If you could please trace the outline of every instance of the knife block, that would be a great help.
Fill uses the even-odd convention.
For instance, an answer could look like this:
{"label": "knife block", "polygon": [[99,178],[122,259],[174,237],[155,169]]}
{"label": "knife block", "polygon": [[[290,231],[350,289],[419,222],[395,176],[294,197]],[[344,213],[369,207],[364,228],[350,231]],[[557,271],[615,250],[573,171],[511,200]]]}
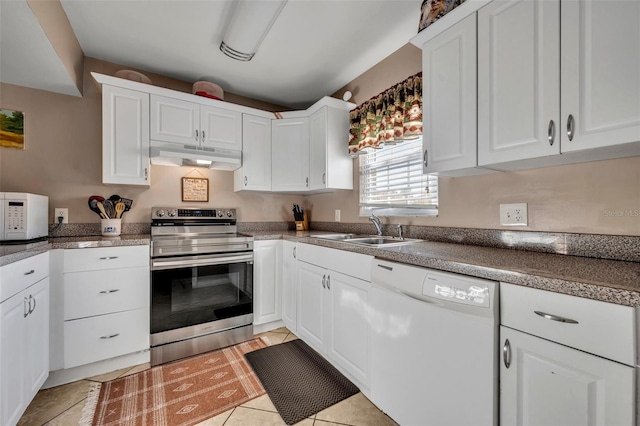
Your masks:
{"label": "knife block", "polygon": [[308,222],[307,213],[305,210],[303,213],[303,221],[295,221],[296,231],[299,231],[308,230]]}

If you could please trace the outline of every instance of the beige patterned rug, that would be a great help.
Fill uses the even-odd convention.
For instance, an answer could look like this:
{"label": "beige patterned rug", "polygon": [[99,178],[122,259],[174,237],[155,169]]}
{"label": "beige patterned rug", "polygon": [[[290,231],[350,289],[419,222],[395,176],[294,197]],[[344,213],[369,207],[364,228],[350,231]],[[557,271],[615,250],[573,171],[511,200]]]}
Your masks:
{"label": "beige patterned rug", "polygon": [[264,394],[265,390],[244,358],[244,354],[267,346],[260,338],[216,351],[155,367],[145,371],[101,384],[97,384],[89,393],[80,425],[106,426],[111,425],[145,425],[162,426],[193,425],[215,416]]}

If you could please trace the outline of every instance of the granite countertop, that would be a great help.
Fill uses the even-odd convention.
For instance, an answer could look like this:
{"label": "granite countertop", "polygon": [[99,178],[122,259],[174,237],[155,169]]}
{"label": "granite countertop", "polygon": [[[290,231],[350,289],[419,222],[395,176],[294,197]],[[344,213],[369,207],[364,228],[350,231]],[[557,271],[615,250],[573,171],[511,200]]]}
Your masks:
{"label": "granite countertop", "polygon": [[262,231],[246,233],[258,240],[278,238],[350,251],[374,256],[378,258],[458,273],[545,290],[623,305],[640,307],[640,263],[525,251],[457,244],[425,241],[402,246],[379,248],[361,246],[338,241],[314,238],[309,236],[328,232],[291,231],[277,232]]}
{"label": "granite countertop", "polygon": [[[254,237],[255,241],[281,239],[322,246],[370,255],[378,258],[520,285],[628,306],[640,307],[640,263],[506,249],[459,244],[424,241],[402,246],[379,248],[361,246],[339,241],[314,238],[310,235],[332,233],[319,231],[277,231],[242,232]],[[53,249],[74,249],[78,248],[146,245],[150,244],[150,235],[123,235],[119,237],[106,237],[96,236],[51,238],[43,241],[24,244],[0,246],[0,266],[7,264]]]}

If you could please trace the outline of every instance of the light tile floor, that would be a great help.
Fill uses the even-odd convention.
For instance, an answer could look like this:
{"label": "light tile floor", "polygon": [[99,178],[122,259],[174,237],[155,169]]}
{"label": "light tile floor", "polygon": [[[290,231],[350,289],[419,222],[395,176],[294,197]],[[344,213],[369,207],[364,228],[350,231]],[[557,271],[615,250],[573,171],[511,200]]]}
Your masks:
{"label": "light tile floor", "polygon": [[[135,373],[151,367],[147,364],[116,371],[87,379],[40,391],[25,412],[18,425],[23,426],[75,426],[79,422],[89,388],[92,382],[104,382]],[[297,424],[301,426],[329,426],[334,425],[365,426],[393,426],[397,424],[368,400],[361,392],[306,419]],[[257,398],[199,424],[196,426],[250,426],[254,425],[267,426],[285,425],[267,394]],[[280,344],[298,338],[285,327],[255,336],[262,337],[271,345]]]}

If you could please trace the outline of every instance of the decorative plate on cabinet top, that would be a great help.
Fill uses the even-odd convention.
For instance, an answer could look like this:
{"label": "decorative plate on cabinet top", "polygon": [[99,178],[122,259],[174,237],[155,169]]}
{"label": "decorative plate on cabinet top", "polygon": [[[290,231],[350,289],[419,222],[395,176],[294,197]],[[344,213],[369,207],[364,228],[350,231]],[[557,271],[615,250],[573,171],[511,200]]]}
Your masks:
{"label": "decorative plate on cabinet top", "polygon": [[113,74],[117,77],[134,81],[147,84],[152,84],[151,79],[141,73],[131,70],[120,70]]}

